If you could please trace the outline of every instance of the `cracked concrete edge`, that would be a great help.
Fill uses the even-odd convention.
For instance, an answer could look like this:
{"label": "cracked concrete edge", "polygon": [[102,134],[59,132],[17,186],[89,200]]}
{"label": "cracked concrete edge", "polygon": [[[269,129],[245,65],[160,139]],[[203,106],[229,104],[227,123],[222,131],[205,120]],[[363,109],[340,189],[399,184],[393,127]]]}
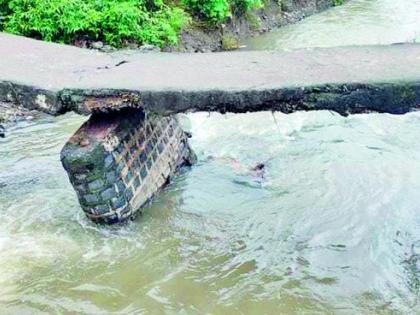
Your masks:
{"label": "cracked concrete edge", "polygon": [[0,81],[0,101],[9,102],[31,110],[37,110],[52,115],[59,115],[68,111],[64,108],[59,96],[59,93],[55,91],[50,91],[33,86],[29,86],[9,81]]}
{"label": "cracked concrete edge", "polygon": [[111,112],[130,107],[139,108],[157,114],[166,115],[183,112],[208,111],[242,113],[268,110],[289,113],[301,110],[305,111],[314,110],[331,110],[343,115],[358,113],[375,112],[397,114],[401,114],[420,109],[420,81],[401,81],[395,82],[327,84],[307,87],[286,87],[265,89],[241,90],[219,90],[175,91],[170,90],[156,91],[139,91],[116,89],[63,89],[56,92],[6,81],[0,81],[0,101],[13,102],[29,109],[36,109],[52,115],[58,115],[71,111],[87,116],[93,112]]}
{"label": "cracked concrete edge", "polygon": [[[301,110],[305,111],[314,110],[331,110],[343,115],[368,112],[381,112],[395,114],[402,114],[420,108],[420,82],[370,83],[332,84],[306,87],[294,87],[274,89],[266,89],[242,91],[224,91],[176,92],[170,91],[164,92],[143,92],[141,96],[145,110],[165,114],[193,111],[209,111],[242,113],[268,110],[289,113]],[[166,107],[169,102],[171,107]]]}

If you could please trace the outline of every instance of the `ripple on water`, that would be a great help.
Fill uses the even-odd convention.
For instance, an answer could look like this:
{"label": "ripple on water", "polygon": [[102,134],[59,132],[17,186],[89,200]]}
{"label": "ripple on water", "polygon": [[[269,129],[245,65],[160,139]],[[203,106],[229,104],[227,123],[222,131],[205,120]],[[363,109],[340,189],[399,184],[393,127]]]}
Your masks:
{"label": "ripple on water", "polygon": [[247,40],[242,43],[249,50],[286,49],[291,49],[313,47],[322,47],[356,45],[368,45],[387,44],[407,42],[420,42],[420,2],[416,0],[352,0],[345,4],[309,17],[299,23],[281,28]]}
{"label": "ripple on water", "polygon": [[[400,116],[372,114],[345,118],[326,112],[286,114],[263,113],[242,115],[194,114],[186,118],[194,136],[191,142],[199,157],[198,164],[178,177],[137,220],[123,226],[103,227],[92,224],[84,217],[59,161],[60,147],[84,120],[74,114],[36,125],[19,126],[0,145],[0,210],[2,214],[0,226],[0,309],[3,313],[44,312],[100,314],[117,311],[131,313],[226,313],[240,311],[253,314],[282,312],[320,314],[340,312],[378,313],[411,313],[418,304],[420,221],[418,213],[418,193],[420,186],[420,143],[418,139],[420,115],[416,113]],[[248,168],[260,162],[265,162],[264,178],[256,177]]]}
{"label": "ripple on water", "polygon": [[[0,143],[0,314],[59,313],[110,314],[401,314],[415,314],[419,306],[419,288],[420,222],[418,198],[420,187],[420,112],[397,116],[374,114],[343,117],[327,112],[298,113],[287,115],[266,113],[244,115],[194,114],[182,116],[184,127],[193,133],[191,143],[199,158],[197,165],[179,175],[138,219],[122,226],[107,227],[94,225],[85,218],[59,160],[59,152],[66,140],[85,120],[79,116],[71,115],[18,125]],[[253,40],[251,46],[286,48],[340,44],[385,43],[409,39],[419,29],[420,1],[354,0],[347,5],[310,18],[295,26],[287,27],[272,35]],[[265,165],[263,175],[249,170],[259,162]]]}

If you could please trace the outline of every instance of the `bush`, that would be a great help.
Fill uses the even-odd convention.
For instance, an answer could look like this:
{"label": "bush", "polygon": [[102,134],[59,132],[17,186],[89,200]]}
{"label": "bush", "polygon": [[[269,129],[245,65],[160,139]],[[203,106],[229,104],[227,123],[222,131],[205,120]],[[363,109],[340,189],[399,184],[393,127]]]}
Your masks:
{"label": "bush", "polygon": [[261,0],[183,0],[184,5],[188,8],[190,12],[205,20],[210,22],[214,24],[220,23],[226,20],[226,18],[232,16],[232,14],[242,14],[247,12],[252,9],[262,7],[262,3]]}
{"label": "bush", "polygon": [[247,12],[253,9],[259,8],[263,7],[263,4],[261,0],[233,0],[233,2],[235,9],[235,13],[240,14],[246,13]]}
{"label": "bush", "polygon": [[189,10],[193,13],[206,20],[215,24],[218,23],[223,22],[227,17],[231,16],[231,12],[230,5],[227,0],[183,0],[183,2]]}
{"label": "bush", "polygon": [[103,40],[114,46],[121,46],[127,41],[134,41],[141,44],[146,42],[160,46],[177,43],[179,30],[188,19],[182,9],[165,5],[161,0],[139,0],[11,0],[0,0],[0,14],[6,17],[0,25],[7,32],[33,37],[49,41],[70,42],[82,36],[94,40]]}
{"label": "bush", "polygon": [[9,2],[9,8],[11,13],[6,19],[4,25],[4,29],[9,32],[38,38],[50,41],[68,41],[79,34],[97,34],[99,27],[98,22],[100,17],[98,12],[94,8],[92,2],[80,0],[73,1],[71,0],[64,0],[60,1],[54,0],[50,1],[46,0],[13,0]]}
{"label": "bush", "polygon": [[189,19],[184,9],[211,24],[221,23],[233,14],[242,14],[254,8],[262,6],[261,0],[181,0],[182,7],[173,3],[169,5],[160,0],[0,0],[0,31],[4,31],[45,40],[69,43],[81,38],[92,40],[101,40],[118,47],[122,46],[128,42],[148,43],[160,46],[177,44],[179,32]]}
{"label": "bush", "polygon": [[0,31],[2,28],[2,26],[5,21],[6,17],[10,14],[10,10],[8,6],[9,1],[7,0],[0,0]]}

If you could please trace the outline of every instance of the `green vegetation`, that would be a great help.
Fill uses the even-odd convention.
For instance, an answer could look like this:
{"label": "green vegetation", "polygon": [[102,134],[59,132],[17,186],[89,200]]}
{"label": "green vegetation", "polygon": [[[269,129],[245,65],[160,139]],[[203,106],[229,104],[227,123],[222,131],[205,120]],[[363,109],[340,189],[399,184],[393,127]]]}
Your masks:
{"label": "green vegetation", "polygon": [[233,0],[233,6],[236,14],[242,14],[247,12],[251,10],[252,9],[258,8],[262,8],[263,6],[263,2],[260,0]]}
{"label": "green vegetation", "polygon": [[243,14],[255,8],[261,8],[262,4],[261,0],[181,0],[187,10],[191,13],[210,23],[215,24],[221,23],[234,14],[239,15]]}
{"label": "green vegetation", "polygon": [[115,0],[0,0],[0,14],[4,17],[0,21],[0,28],[8,32],[43,39],[49,41],[69,42],[81,37],[86,37],[92,40],[103,40],[114,46],[121,46],[127,41],[134,41],[140,43],[146,42],[161,46],[165,44],[175,44],[180,30],[187,20],[187,16],[181,8],[165,5],[162,0],[153,0],[149,1],[139,0],[125,0],[121,1]]}
{"label": "green vegetation", "polygon": [[144,43],[150,43],[158,46],[173,45],[177,43],[180,30],[189,22],[191,14],[213,25],[224,21],[234,13],[244,13],[253,8],[262,6],[260,0],[183,0],[179,3],[167,3],[162,0],[0,0],[0,31],[4,31],[50,41],[64,42],[68,43],[81,38],[92,40],[102,40],[113,46],[119,47],[129,42]]}
{"label": "green vegetation", "polygon": [[345,0],[332,0],[334,6],[338,6],[344,4]]}
{"label": "green vegetation", "polygon": [[[266,0],[0,0],[0,31],[4,31],[50,41],[71,43],[79,39],[84,39],[90,41],[103,41],[115,47],[120,47],[132,42],[139,44],[148,43],[160,46],[175,45],[178,41],[179,34],[182,28],[188,24],[192,16],[212,26],[223,24],[229,17],[243,15],[252,17],[250,10],[263,7]],[[334,5],[341,5],[345,0],[332,0]],[[252,25],[258,26],[258,20],[254,20]],[[278,0],[280,6],[282,1]]]}
{"label": "green vegetation", "polygon": [[223,21],[228,17],[231,16],[231,12],[230,7],[228,0],[182,0],[184,5],[188,8],[190,12],[194,12],[201,18],[209,22],[213,23],[217,23]]}

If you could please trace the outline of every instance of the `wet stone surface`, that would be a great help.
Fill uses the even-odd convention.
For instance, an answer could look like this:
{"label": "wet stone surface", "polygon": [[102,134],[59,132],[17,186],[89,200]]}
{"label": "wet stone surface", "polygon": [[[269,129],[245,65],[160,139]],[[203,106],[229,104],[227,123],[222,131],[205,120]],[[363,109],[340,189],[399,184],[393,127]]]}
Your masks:
{"label": "wet stone surface", "polygon": [[141,111],[135,110],[127,110],[111,115],[101,114],[92,116],[71,138],[61,151],[61,158],[63,165],[78,196],[80,204],[88,217],[96,222],[109,223],[121,222],[137,213],[167,182],[169,178],[184,164],[193,164],[195,157],[187,142],[187,138],[181,129],[175,117],[168,117],[148,115]]}

